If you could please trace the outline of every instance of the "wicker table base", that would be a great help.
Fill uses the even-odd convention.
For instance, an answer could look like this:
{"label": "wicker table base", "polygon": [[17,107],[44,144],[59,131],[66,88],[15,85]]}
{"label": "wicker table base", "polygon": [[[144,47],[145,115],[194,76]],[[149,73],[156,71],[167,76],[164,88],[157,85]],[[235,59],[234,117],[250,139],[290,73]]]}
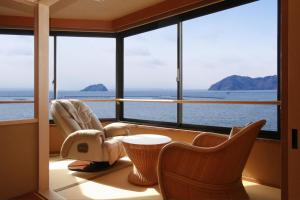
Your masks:
{"label": "wicker table base", "polygon": [[128,176],[128,181],[134,185],[145,186],[155,185],[158,183],[157,176],[157,166],[158,156],[160,151],[167,143],[171,141],[171,139],[165,136],[156,135],[148,134],[143,134],[137,135],[127,137],[123,140],[123,144],[127,153],[128,157],[130,158],[133,163],[133,170]]}

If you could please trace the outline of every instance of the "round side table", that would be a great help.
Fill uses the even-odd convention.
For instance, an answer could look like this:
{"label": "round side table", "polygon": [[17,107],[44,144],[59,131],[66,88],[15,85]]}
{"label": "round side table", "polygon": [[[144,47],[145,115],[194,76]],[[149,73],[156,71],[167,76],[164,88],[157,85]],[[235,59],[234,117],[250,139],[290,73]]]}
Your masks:
{"label": "round side table", "polygon": [[135,185],[144,186],[155,185],[158,183],[157,174],[157,168],[158,156],[160,151],[167,143],[171,142],[171,138],[166,136],[151,134],[140,134],[136,135],[133,135],[125,137],[121,140],[128,156],[131,160],[133,164],[133,169],[128,176],[128,181]]}

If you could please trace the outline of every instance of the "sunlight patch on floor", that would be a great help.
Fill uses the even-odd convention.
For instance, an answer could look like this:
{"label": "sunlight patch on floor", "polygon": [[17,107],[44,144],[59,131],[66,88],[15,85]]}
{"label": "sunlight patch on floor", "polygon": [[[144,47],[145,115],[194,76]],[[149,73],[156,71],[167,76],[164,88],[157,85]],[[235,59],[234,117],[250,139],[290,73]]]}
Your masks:
{"label": "sunlight patch on floor", "polygon": [[66,165],[67,167],[69,163],[70,164],[73,160],[64,160],[54,159],[56,160],[51,160],[49,163],[49,169],[52,170],[57,170],[61,169],[62,170],[66,169]]}
{"label": "sunlight patch on floor", "polygon": [[122,169],[110,174],[105,175],[98,178],[79,185],[59,192],[60,195],[68,199],[82,199],[117,200],[137,199],[146,200],[150,199],[155,200],[160,200],[162,199],[160,195],[158,184],[154,187],[142,187],[131,185],[127,180],[127,175],[132,170],[131,166],[126,168]]}
{"label": "sunlight patch on floor", "polygon": [[99,176],[103,176],[103,174],[110,173],[111,171],[118,170],[125,167],[131,166],[131,164],[130,160],[126,157],[125,157],[121,159],[109,169],[102,171],[89,173],[85,172],[80,172],[72,171],[68,170],[68,164],[69,164],[75,160],[63,160],[58,157],[51,157],[49,165],[50,177],[50,188],[56,191],[59,191],[66,188],[75,186],[75,185],[84,183],[85,182],[89,181],[89,179],[94,179],[98,177]]}
{"label": "sunlight patch on floor", "polygon": [[[140,192],[130,190],[122,189],[110,186],[103,185],[96,183],[90,182],[86,184],[84,184],[79,187],[81,191],[83,196],[94,199],[105,199],[105,200],[109,199],[113,199],[115,200],[120,199],[145,198],[149,198],[154,199],[153,198],[157,199],[161,199],[159,193],[153,188],[148,188]],[[101,187],[101,189],[98,188]]]}
{"label": "sunlight patch on floor", "polygon": [[281,198],[281,190],[277,188],[267,186],[259,184],[252,182],[247,181],[243,181],[243,184],[251,200],[280,200]]}
{"label": "sunlight patch on floor", "polygon": [[54,190],[65,186],[68,185],[82,181],[85,181],[89,176],[88,174],[85,176],[82,177],[76,176],[71,175],[77,172],[68,170],[67,166],[72,162],[75,160],[62,160],[56,157],[54,159],[53,157],[49,163],[50,181],[50,188]]}
{"label": "sunlight patch on floor", "polygon": [[244,181],[243,181],[243,184],[245,188],[251,186],[260,185],[254,182]]}

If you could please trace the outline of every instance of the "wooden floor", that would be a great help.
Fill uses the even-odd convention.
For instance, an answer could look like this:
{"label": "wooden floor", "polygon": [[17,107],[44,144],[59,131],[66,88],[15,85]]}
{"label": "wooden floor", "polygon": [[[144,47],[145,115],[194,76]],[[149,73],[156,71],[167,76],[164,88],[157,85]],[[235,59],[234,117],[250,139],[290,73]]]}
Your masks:
{"label": "wooden floor", "polygon": [[10,200],[47,200],[40,195],[36,193],[29,193],[31,194],[27,194],[17,197],[16,197]]}
{"label": "wooden floor", "polygon": [[[80,173],[67,170],[67,164],[73,161],[69,160],[60,160],[56,158],[52,158],[50,162],[50,187],[56,191],[60,195],[66,199],[83,199],[116,200],[162,200],[158,185],[154,187],[140,187],[132,185],[127,181],[127,176],[133,167],[130,165],[123,165],[117,169],[113,170],[108,173]],[[244,185],[249,195],[251,200],[280,200],[280,191],[279,189],[257,184],[255,183],[244,181]],[[128,158],[124,158],[122,162],[130,162]]]}

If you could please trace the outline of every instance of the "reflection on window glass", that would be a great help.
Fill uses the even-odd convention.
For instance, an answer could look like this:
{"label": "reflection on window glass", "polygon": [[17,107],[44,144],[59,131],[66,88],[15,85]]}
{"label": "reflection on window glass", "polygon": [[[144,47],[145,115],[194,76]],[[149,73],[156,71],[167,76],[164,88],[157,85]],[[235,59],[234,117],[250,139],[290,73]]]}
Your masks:
{"label": "reflection on window glass", "polygon": [[[124,43],[124,94],[125,98],[160,99],[176,99],[176,77],[177,55],[177,34],[176,25],[171,26],[144,33],[125,38]],[[147,120],[151,120],[175,122],[176,120],[176,105],[157,103],[128,103],[124,102],[124,114],[125,118],[131,118]]]}
{"label": "reflection on window glass", "polygon": [[[34,43],[33,36],[17,35],[0,35],[0,72],[1,76],[0,81],[0,100],[28,100],[32,101],[34,94],[33,92],[34,88]],[[21,104],[0,104],[0,120],[7,120],[26,119],[33,118],[34,114],[34,107],[32,103],[23,103]]]}
{"label": "reflection on window glass", "polygon": [[[58,98],[73,99],[115,99],[115,38],[99,38],[77,37],[57,37],[57,78]],[[100,118],[115,118],[115,102],[108,102],[102,103],[96,102],[98,103],[87,103],[97,115]]]}
{"label": "reflection on window glass", "polygon": [[[183,91],[184,99],[189,100],[219,100],[228,101],[233,100],[244,101],[242,100],[250,101],[277,100],[277,84],[278,80],[277,73],[277,2],[270,0],[263,0],[183,22]],[[267,120],[267,125],[263,128],[266,130],[277,130],[277,107],[261,105],[260,106],[246,105],[208,105],[184,105],[183,110],[183,123],[194,124],[229,127],[237,125],[243,125],[249,122],[263,118]]]}

